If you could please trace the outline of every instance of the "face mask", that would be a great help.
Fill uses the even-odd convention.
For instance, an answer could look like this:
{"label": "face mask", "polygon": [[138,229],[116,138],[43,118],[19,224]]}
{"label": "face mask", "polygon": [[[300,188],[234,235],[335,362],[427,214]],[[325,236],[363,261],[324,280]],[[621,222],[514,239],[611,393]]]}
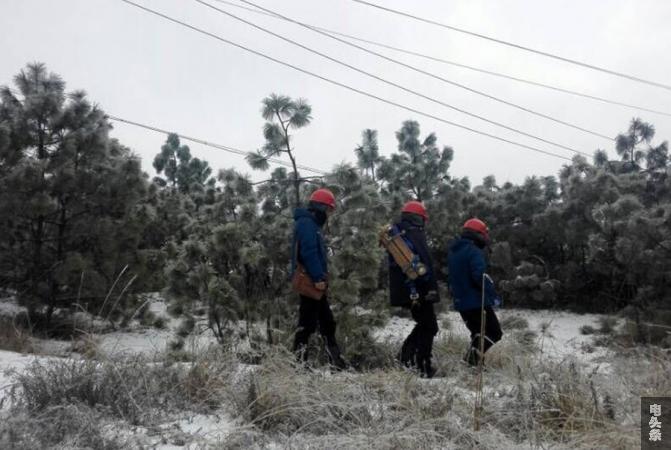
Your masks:
{"label": "face mask", "polygon": [[328,218],[327,214],[323,211],[312,209],[311,210],[311,211],[318,225],[321,227],[326,223]]}

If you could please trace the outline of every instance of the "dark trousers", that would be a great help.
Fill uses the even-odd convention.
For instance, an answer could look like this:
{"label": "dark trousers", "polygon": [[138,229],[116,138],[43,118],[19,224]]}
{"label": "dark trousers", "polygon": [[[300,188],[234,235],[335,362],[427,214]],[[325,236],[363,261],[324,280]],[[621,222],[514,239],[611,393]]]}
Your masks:
{"label": "dark trousers", "polygon": [[438,331],[438,325],[433,303],[421,302],[415,306],[411,307],[411,314],[416,323],[410,334],[406,338],[402,346],[400,356],[401,362],[407,366],[414,366],[423,371],[430,368],[432,354],[433,340]]}
{"label": "dark trousers", "polygon": [[[502,330],[496,314],[490,305],[485,308],[485,327],[484,350],[485,352],[492,346],[502,338]],[[475,310],[461,311],[460,314],[471,334],[471,348],[479,351],[479,339],[481,331],[481,309],[473,309]]]}
{"label": "dark trousers", "polygon": [[294,348],[295,352],[301,351],[303,354],[303,358],[307,359],[307,355],[305,351],[310,337],[318,328],[321,335],[324,339],[327,346],[336,346],[335,331],[336,333],[336,323],[326,296],[319,300],[316,300],[308,297],[300,296],[300,300],[298,324],[298,328],[295,335]]}

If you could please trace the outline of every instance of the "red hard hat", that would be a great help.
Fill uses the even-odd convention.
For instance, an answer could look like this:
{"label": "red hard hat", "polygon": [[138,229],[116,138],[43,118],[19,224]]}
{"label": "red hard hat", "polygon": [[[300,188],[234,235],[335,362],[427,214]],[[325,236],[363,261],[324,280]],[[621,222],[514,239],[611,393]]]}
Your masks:
{"label": "red hard hat", "polygon": [[315,202],[324,204],[333,209],[337,208],[336,207],[336,200],[334,194],[329,190],[324,188],[320,188],[312,193],[310,200]]}
{"label": "red hard hat", "polygon": [[486,224],[482,221],[476,218],[471,218],[464,223],[463,228],[469,230],[482,234],[486,239],[489,239],[489,230]]}
{"label": "red hard hat", "polygon": [[428,220],[428,215],[426,209],[422,203],[418,201],[409,201],[402,207],[402,212],[413,213],[419,215],[425,219],[423,220]]}

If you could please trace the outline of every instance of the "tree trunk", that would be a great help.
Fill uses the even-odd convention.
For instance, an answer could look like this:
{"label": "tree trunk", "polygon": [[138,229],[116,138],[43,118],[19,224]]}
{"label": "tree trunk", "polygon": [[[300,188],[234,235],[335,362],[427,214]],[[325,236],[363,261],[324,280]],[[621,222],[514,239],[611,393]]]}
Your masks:
{"label": "tree trunk", "polygon": [[[63,263],[64,257],[65,247],[64,243],[67,224],[67,202],[59,199],[60,208],[58,228],[56,258],[54,265],[54,267],[57,267]],[[58,284],[52,276],[51,281],[50,292],[48,302],[49,307],[48,320],[50,319],[51,314],[55,308],[58,291]]]}
{"label": "tree trunk", "polygon": [[267,342],[269,345],[273,345],[273,336],[271,322],[271,315],[269,312],[266,317],[266,334]]}

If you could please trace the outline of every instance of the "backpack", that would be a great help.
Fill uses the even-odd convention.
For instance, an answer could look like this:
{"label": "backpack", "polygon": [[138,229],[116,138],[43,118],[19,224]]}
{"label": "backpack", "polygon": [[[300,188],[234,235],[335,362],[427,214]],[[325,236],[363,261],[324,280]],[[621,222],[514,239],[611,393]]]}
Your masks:
{"label": "backpack", "polygon": [[407,237],[405,236],[405,232],[401,230],[395,225],[386,225],[380,230],[379,237],[379,242],[381,246],[385,248],[395,262],[401,269],[408,280],[413,281],[426,275],[427,271],[425,264],[421,262],[419,256],[413,252],[414,247]]}

